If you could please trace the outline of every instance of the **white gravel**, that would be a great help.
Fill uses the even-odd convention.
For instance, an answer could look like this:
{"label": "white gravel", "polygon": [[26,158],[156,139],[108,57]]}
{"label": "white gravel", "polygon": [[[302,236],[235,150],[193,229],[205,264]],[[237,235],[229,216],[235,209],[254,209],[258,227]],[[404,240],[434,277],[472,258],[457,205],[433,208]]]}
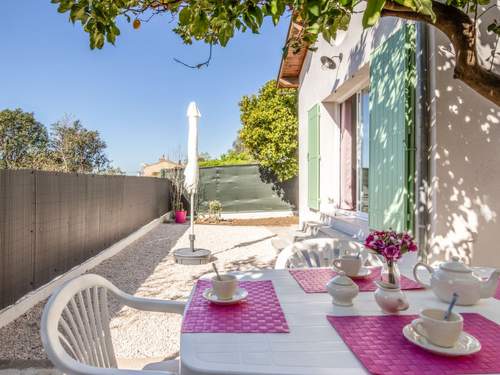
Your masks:
{"label": "white gravel", "polygon": [[[198,278],[211,271],[211,265],[189,266],[175,264],[170,251],[176,248],[189,246],[187,225],[159,224],[157,227],[115,256],[102,263],[91,271],[107,278],[125,292],[140,296],[164,299],[185,300],[188,296],[194,283]],[[112,302],[111,311],[113,317],[111,323],[113,340],[118,358],[172,358],[178,355],[179,347],[180,317],[174,315],[142,312],[124,307]],[[215,257],[218,268],[228,271],[273,267],[277,254],[271,243],[271,239],[276,236],[273,228],[218,225],[196,225],[196,244],[200,247],[210,249]],[[0,360],[46,360],[39,338],[39,321],[43,302],[12,323],[0,329]]]}

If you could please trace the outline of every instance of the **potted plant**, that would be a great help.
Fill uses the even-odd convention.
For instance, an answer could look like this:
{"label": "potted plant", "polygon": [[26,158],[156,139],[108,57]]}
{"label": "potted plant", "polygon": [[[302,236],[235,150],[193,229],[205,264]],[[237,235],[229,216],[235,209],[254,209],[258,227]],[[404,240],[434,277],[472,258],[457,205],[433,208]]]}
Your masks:
{"label": "potted plant", "polygon": [[414,242],[413,238],[409,233],[403,232],[398,233],[389,229],[388,231],[373,231],[366,237],[364,245],[372,252],[377,255],[383,260],[384,268],[381,274],[381,280],[387,283],[399,286],[400,284],[400,273],[396,263],[405,253],[417,251],[417,246]]}
{"label": "potted plant", "polygon": [[219,222],[221,217],[222,205],[220,201],[216,200],[213,200],[208,203],[209,215],[210,219],[216,222],[217,223]]}
{"label": "potted plant", "polygon": [[182,202],[178,202],[180,203],[175,207],[175,222],[181,224],[186,222],[187,212],[184,208]]}
{"label": "potted plant", "polygon": [[175,222],[181,224],[186,222],[187,211],[184,208],[182,200],[183,186],[182,172],[182,168],[174,168],[170,174],[170,179],[172,183],[172,206],[174,211],[175,217]]}

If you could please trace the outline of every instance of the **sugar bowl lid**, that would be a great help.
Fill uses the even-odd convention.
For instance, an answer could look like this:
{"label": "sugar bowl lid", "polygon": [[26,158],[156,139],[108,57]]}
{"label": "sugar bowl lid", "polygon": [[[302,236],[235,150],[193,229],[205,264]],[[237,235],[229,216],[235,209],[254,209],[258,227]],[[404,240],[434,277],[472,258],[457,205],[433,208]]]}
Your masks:
{"label": "sugar bowl lid", "polygon": [[344,271],[339,271],[337,275],[332,278],[328,284],[332,284],[342,286],[348,286],[355,285],[355,284],[352,279],[347,276],[346,275]]}
{"label": "sugar bowl lid", "polygon": [[456,256],[452,256],[450,261],[440,264],[439,268],[442,270],[454,272],[467,273],[469,273],[473,271],[466,265],[462,262],[460,261],[460,257]]}

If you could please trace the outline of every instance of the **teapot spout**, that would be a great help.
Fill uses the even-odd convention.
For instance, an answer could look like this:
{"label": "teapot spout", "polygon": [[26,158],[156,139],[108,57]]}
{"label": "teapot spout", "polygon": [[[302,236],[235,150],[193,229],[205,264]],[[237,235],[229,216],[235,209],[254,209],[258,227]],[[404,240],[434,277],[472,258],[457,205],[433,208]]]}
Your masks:
{"label": "teapot spout", "polygon": [[488,298],[493,297],[498,286],[498,282],[500,277],[500,269],[496,269],[487,280],[482,282],[481,285],[480,294],[481,298]]}

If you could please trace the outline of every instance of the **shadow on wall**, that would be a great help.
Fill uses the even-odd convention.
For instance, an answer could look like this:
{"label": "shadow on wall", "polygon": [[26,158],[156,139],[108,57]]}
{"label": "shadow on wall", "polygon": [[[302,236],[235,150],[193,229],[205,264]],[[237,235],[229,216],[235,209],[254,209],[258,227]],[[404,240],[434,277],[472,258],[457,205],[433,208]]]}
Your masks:
{"label": "shadow on wall", "polygon": [[[380,24],[380,26],[367,29],[359,29],[362,31],[359,37],[359,42],[351,49],[347,60],[348,66],[347,72],[349,78],[356,74],[361,67],[369,61],[369,55],[400,28],[397,21],[390,21],[386,17]],[[371,42],[369,45],[367,42],[369,33],[372,33]],[[335,83],[334,88],[336,89],[339,84],[338,79]]]}
{"label": "shadow on wall", "polygon": [[271,171],[263,167],[259,166],[259,172],[261,181],[268,184],[272,184],[272,188],[273,192],[285,202],[294,208],[294,210],[298,210],[298,204],[299,200],[298,195],[298,176],[285,181],[280,182],[276,177],[276,175]]}
{"label": "shadow on wall", "polygon": [[[500,258],[498,254],[498,213],[500,209],[500,108],[481,97],[463,83],[453,79],[454,53],[446,37],[441,32],[436,32],[437,49],[434,51],[436,60],[436,119],[432,126],[436,134],[436,141],[433,145],[432,153],[436,171],[431,182],[431,194],[433,198],[430,209],[432,222],[429,259],[430,263],[457,255],[470,264],[500,267]],[[480,41],[482,46],[491,45],[491,36],[483,34]],[[494,68],[499,73],[498,60]]]}

